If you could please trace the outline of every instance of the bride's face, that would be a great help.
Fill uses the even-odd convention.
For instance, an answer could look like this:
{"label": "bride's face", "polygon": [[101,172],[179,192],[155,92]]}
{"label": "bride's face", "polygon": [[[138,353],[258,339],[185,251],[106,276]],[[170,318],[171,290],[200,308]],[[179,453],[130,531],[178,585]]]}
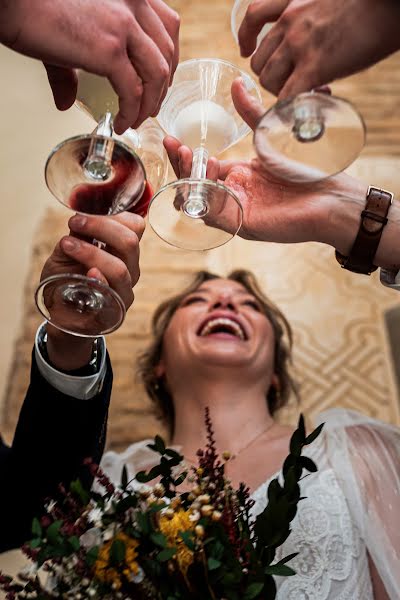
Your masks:
{"label": "bride's face", "polygon": [[256,298],[243,287],[240,283],[226,279],[215,279],[201,284],[197,290],[184,298],[170,321],[163,338],[163,353],[160,367],[169,381],[176,375],[181,377],[198,369],[218,367],[247,369],[257,376],[264,376],[272,373],[274,362],[274,336],[271,323],[263,313]]}

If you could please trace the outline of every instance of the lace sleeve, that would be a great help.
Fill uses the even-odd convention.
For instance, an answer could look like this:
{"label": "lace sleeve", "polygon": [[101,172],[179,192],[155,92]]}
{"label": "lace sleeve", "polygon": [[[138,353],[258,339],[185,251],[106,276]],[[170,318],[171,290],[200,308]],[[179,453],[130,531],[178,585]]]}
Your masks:
{"label": "lace sleeve", "polygon": [[352,516],[359,529],[371,558],[390,598],[399,599],[400,578],[400,432],[398,428],[361,415],[352,411],[332,410],[322,414],[318,420],[326,423],[328,457],[334,468],[345,493]]}

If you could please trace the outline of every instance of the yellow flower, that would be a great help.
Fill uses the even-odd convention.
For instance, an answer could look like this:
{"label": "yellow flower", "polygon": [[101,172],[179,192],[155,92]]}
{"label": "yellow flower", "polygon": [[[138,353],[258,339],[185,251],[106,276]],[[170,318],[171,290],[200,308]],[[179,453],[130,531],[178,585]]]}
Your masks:
{"label": "yellow flower", "polygon": [[178,564],[179,568],[183,574],[186,574],[188,568],[193,561],[194,557],[194,553],[186,545],[180,536],[180,532],[191,531],[195,528],[189,517],[190,513],[182,509],[178,509],[172,517],[161,515],[159,521],[159,530],[167,537],[168,546],[178,548],[174,558]]}
{"label": "yellow flower", "polygon": [[[110,540],[101,546],[95,565],[94,564],[95,576],[101,581],[113,585],[115,589],[119,590],[122,585],[122,574],[126,579],[130,580],[133,575],[137,575],[139,570],[139,566],[135,559],[137,558],[138,554],[136,550],[139,544],[138,540],[131,538],[122,532],[119,533]],[[117,540],[123,541],[125,548],[125,552],[124,567],[122,572],[110,565],[110,554],[112,543]]]}

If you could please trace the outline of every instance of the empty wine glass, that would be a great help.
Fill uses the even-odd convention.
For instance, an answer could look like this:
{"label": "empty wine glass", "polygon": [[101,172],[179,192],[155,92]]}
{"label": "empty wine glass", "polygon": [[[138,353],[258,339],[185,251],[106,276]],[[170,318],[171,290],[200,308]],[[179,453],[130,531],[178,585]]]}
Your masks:
{"label": "empty wine glass", "polygon": [[[55,197],[66,206],[77,212],[87,214],[113,215],[129,209],[142,198],[146,185],[146,174],[141,159],[130,146],[113,136],[113,117],[117,110],[117,100],[115,94],[110,96],[93,94],[93,105],[81,91],[90,88],[87,82],[96,77],[80,72],[78,81],[86,81],[86,88],[78,84],[78,100],[99,122],[94,134],[76,136],[61,143],[51,153],[46,163],[45,174],[47,186]],[[51,324],[64,331],[81,337],[95,337],[112,332],[120,326],[125,316],[124,302],[114,290],[100,281],[82,275],[65,273],[52,276],[42,281],[36,291],[35,298],[38,309]],[[100,247],[104,247],[103,243],[93,240]]]}
{"label": "empty wine glass", "polygon": [[206,178],[207,162],[210,155],[217,155],[242,139],[250,130],[235,110],[231,95],[231,84],[240,75],[250,93],[261,100],[257,85],[248,75],[232,64],[218,59],[196,59],[183,62],[177,68],[173,83],[157,117],[161,126],[168,134],[176,137],[184,144],[194,149],[191,177],[166,184],[152,199],[149,209],[149,222],[156,233],[169,244],[188,250],[204,250],[214,248],[225,243],[236,234],[242,224],[242,209],[236,194],[226,186]]}
{"label": "empty wine glass", "polygon": [[[295,97],[278,102],[270,108],[260,120],[254,134],[254,143],[257,154],[265,169],[274,175],[292,182],[315,182],[339,173],[349,166],[359,155],[365,143],[366,130],[363,118],[352,104],[344,99],[316,91],[311,91],[299,94]],[[231,18],[232,32],[237,43],[237,33],[251,0],[236,0],[232,9]],[[256,41],[258,45],[274,24],[267,24],[260,33]]]}
{"label": "empty wine glass", "polygon": [[[232,9],[231,16],[231,28],[233,36],[237,44],[239,43],[238,38],[238,32],[241,24],[246,14],[248,8],[252,1],[253,0],[235,0],[234,5]],[[266,23],[262,29],[257,38],[257,48],[262,40],[272,27],[274,23]]]}

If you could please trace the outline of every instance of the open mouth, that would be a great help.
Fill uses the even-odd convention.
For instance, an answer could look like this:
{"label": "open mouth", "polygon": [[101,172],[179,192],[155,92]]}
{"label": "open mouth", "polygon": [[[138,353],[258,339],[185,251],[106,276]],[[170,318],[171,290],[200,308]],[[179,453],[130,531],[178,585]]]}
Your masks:
{"label": "open mouth", "polygon": [[202,325],[198,333],[199,336],[204,337],[215,335],[234,337],[242,341],[246,341],[247,337],[246,333],[241,325],[237,321],[225,317],[211,318]]}

